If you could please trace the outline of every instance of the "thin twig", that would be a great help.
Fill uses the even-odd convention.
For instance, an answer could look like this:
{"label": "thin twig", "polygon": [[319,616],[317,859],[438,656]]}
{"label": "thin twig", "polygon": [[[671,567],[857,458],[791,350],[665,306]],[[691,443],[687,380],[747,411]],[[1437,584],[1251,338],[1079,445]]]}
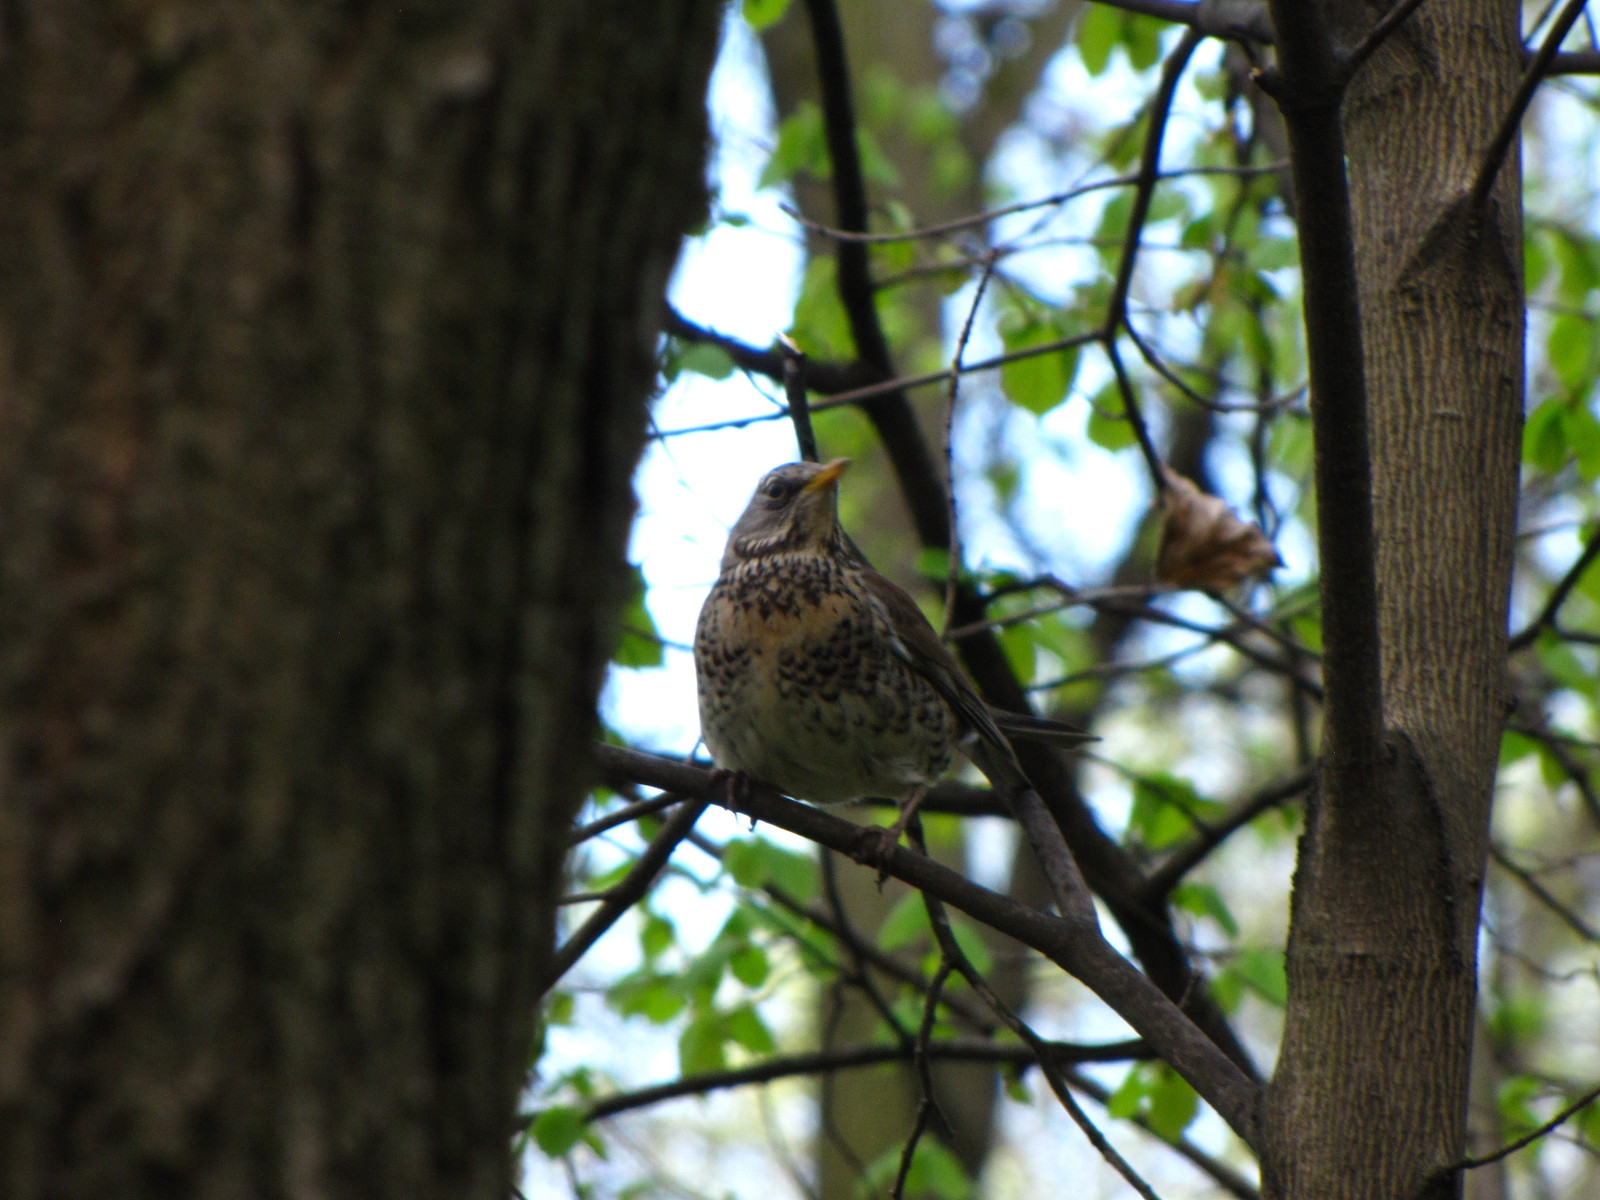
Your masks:
{"label": "thin twig", "polygon": [[1164,900],[1178,883],[1236,831],[1265,812],[1305,792],[1314,783],[1316,763],[1306,764],[1293,774],[1264,788],[1237,804],[1218,821],[1201,824],[1199,834],[1172,851],[1149,876],[1145,885],[1151,902]]}
{"label": "thin twig", "polygon": [[963,358],[985,291],[994,271],[995,255],[991,252],[987,257],[953,354],[943,424],[942,449],[945,471],[945,491],[947,495],[949,535],[944,605],[943,628],[948,629],[951,622],[961,574],[961,548],[954,480],[952,432]]}
{"label": "thin twig", "polygon": [[1189,61],[1204,35],[1189,27],[1163,64],[1159,85],[1150,105],[1150,122],[1142,154],[1139,176],[1125,234],[1124,244],[1106,310],[1104,349],[1117,377],[1127,415],[1150,472],[1154,490],[1159,494],[1166,489],[1164,470],[1139,407],[1133,387],[1116,346],[1118,331],[1127,324],[1129,295],[1139,254],[1140,240],[1160,174],[1160,154],[1176,88]]}
{"label": "thin twig", "polygon": [[[853,971],[849,976],[841,969],[839,973],[842,978],[858,987],[903,1048],[910,1049],[914,1036],[904,1025],[888,999],[879,989],[866,965],[868,942],[855,930],[838,884],[836,858],[832,852],[824,851],[821,856],[820,871],[833,927],[841,932],[836,936],[851,958]],[[919,971],[915,978],[922,979]]]}
{"label": "thin twig", "polygon": [[569,836],[567,844],[569,848],[591,839],[618,826],[629,823],[641,817],[650,815],[676,804],[679,798],[669,794],[636,801],[573,831]]}
{"label": "thin twig", "polygon": [[1600,1098],[1600,1084],[1597,1084],[1559,1112],[1551,1119],[1532,1131],[1488,1155],[1463,1159],[1455,1165],[1455,1169],[1474,1169],[1494,1163],[1512,1154],[1551,1132],[1584,1108]]}
{"label": "thin twig", "polygon": [[[780,206],[785,213],[812,232],[834,241],[851,241],[874,245],[934,238],[988,224],[998,219],[1037,208],[1059,205],[1097,191],[1137,184],[1142,175],[1133,174],[1094,181],[1044,197],[1019,202],[935,225],[902,232],[868,233],[837,229],[812,220],[788,205]],[[1281,171],[1287,164],[1281,162],[1263,166],[1200,166],[1165,172],[1158,176],[1162,181],[1196,176],[1219,175],[1245,178]]]}
{"label": "thin twig", "polygon": [[[912,1049],[905,1044],[855,1046],[778,1056],[748,1066],[684,1076],[665,1083],[620,1093],[595,1102],[586,1111],[586,1120],[598,1120],[678,1098],[703,1095],[713,1091],[765,1083],[803,1075],[828,1074],[912,1059]],[[1036,1061],[1034,1052],[1025,1046],[1002,1044],[989,1039],[965,1038],[931,1040],[926,1049],[930,1058],[941,1061],[1031,1065]],[[1057,1042],[1044,1042],[1045,1053],[1052,1063],[1112,1062],[1149,1057],[1141,1054],[1116,1053],[1116,1047],[1136,1047],[1142,1044],[1130,1041],[1104,1047]]]}
{"label": "thin twig", "polygon": [[1558,900],[1530,871],[1516,863],[1499,845],[1491,841],[1490,854],[1496,863],[1515,878],[1554,915],[1585,940],[1600,944],[1600,931],[1596,931],[1580,916]]}
{"label": "thin twig", "polygon": [[[959,947],[942,903],[934,896],[923,893],[924,905],[943,959],[942,969],[956,971],[990,1007],[998,1018],[1035,1053],[1039,1067],[1058,1100],[1095,1149],[1128,1183],[1145,1200],[1160,1200],[1151,1187],[1113,1147],[1078,1104],[1060,1073],[1050,1062],[1043,1049],[1043,1040],[998,995]],[[925,853],[920,820],[914,816],[909,825],[913,845]]]}
{"label": "thin twig", "polygon": [[1478,217],[1482,215],[1495,180],[1517,134],[1523,117],[1535,91],[1547,75],[1561,43],[1584,8],[1588,0],[1567,0],[1532,60],[1525,69],[1519,87],[1486,150],[1468,199],[1468,211]]}
{"label": "thin twig", "polygon": [[1362,41],[1345,59],[1339,72],[1338,85],[1341,89],[1346,87],[1367,60],[1412,13],[1424,0],[1400,0],[1402,1],[1383,15],[1375,24]]}
{"label": "thin twig", "polygon": [[[939,997],[953,968],[945,958],[936,971],[924,999],[923,1014],[913,1051],[913,1063],[919,1077],[922,1089],[912,1130],[903,1146],[897,1172],[891,1191],[892,1200],[903,1200],[905,1186],[913,1164],[916,1146],[936,1118],[947,1133],[951,1127],[937,1104],[927,1048],[931,1042],[938,1008]],[[926,849],[918,837],[916,844],[919,850],[926,853]]]}
{"label": "thin twig", "polygon": [[783,381],[788,412],[795,430],[797,445],[801,460],[814,463],[820,461],[815,434],[812,424],[804,371],[806,358],[796,345],[786,337],[780,337],[779,343],[783,356]]}
{"label": "thin twig", "polygon": [[1507,652],[1516,652],[1533,644],[1544,627],[1553,627],[1560,609],[1587,569],[1600,555],[1600,525],[1597,525],[1575,562],[1555,585],[1538,615],[1520,632],[1508,640]]}
{"label": "thin twig", "polygon": [[1160,178],[1160,153],[1177,85],[1190,58],[1203,37],[1191,27],[1185,33],[1164,62],[1158,88],[1150,104],[1149,126],[1144,145],[1118,269],[1107,304],[1106,331],[1110,337],[1126,322],[1128,297],[1138,256],[1141,236],[1150,208],[1155,188]]}
{"label": "thin twig", "polygon": [[1126,415],[1132,427],[1136,441],[1152,479],[1153,489],[1157,495],[1164,493],[1166,488],[1164,465],[1150,435],[1133,383],[1123,363],[1114,338],[1106,338],[1104,350],[1112,368],[1123,400]]}
{"label": "thin twig", "polygon": [[535,995],[542,995],[560,979],[597,940],[638,900],[643,897],[666,864],[672,852],[687,835],[709,802],[708,797],[684,798],[622,881],[608,893],[601,905],[556,951],[544,979],[536,981]]}

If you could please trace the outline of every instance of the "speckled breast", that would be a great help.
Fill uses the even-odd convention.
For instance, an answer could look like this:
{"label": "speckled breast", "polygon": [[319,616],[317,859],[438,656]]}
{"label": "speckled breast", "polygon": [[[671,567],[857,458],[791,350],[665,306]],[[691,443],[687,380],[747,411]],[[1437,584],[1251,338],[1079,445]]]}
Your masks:
{"label": "speckled breast", "polygon": [[701,612],[694,645],[703,735],[715,763],[815,803],[836,803],[873,795],[899,800],[916,787],[932,783],[949,768],[956,722],[934,689],[896,653],[886,617],[876,601],[852,580],[848,564],[823,556],[772,555],[737,564],[718,579]]}

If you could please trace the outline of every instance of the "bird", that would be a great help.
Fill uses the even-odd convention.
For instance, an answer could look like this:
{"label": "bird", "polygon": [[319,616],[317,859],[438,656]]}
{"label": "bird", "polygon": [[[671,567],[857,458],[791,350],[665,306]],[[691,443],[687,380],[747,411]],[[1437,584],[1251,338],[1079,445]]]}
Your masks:
{"label": "bird", "polygon": [[703,740],[718,770],[815,804],[833,805],[877,797],[902,804],[902,815],[884,849],[894,844],[926,789],[949,769],[959,746],[998,787],[1030,787],[1006,735],[1031,736],[1071,747],[1093,738],[1063,723],[992,709],[983,701],[916,603],[904,590],[871,568],[838,523],[838,483],[851,460],[840,458],[824,464],[795,461],[764,474],[728,538],[718,576],[701,609],[693,644]]}

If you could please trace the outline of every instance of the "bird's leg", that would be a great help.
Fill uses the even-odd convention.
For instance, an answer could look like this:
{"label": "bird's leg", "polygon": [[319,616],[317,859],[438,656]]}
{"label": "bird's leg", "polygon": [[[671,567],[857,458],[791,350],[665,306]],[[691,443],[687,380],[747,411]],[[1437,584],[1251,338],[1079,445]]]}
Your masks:
{"label": "bird's leg", "polygon": [[[713,789],[720,783],[723,789],[722,806],[749,816],[745,811],[754,783],[750,776],[744,772],[714,766],[711,771],[710,784]],[[757,822],[755,817],[750,816],[751,830],[755,828]]]}
{"label": "bird's leg", "polygon": [[879,841],[877,857],[879,872],[878,883],[882,884],[888,876],[888,859],[910,823],[915,817],[927,791],[920,786],[913,789],[902,804],[899,816],[893,825],[884,827],[879,831]]}

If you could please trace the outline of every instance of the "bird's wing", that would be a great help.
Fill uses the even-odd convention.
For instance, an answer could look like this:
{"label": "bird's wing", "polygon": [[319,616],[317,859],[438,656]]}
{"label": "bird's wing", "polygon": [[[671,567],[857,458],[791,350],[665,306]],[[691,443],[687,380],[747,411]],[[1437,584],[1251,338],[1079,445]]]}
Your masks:
{"label": "bird's wing", "polygon": [[952,653],[940,638],[914,601],[903,589],[875,571],[863,570],[861,576],[869,592],[885,609],[896,637],[896,650],[916,670],[925,677],[961,720],[984,740],[1011,757],[1012,749],[989,709],[964,676]]}
{"label": "bird's wing", "polygon": [[998,708],[991,708],[990,713],[997,726],[1011,739],[1024,739],[1065,748],[1075,747],[1089,741],[1100,740],[1095,736],[1064,722],[1027,714],[1016,713]]}
{"label": "bird's wing", "polygon": [[870,594],[882,605],[898,638],[897,650],[905,660],[924,676],[963,722],[983,739],[1011,757],[1010,737],[1019,737],[1063,747],[1075,746],[1097,738],[1062,722],[989,707],[976,693],[945,643],[941,640],[912,598],[902,589],[879,573],[866,568],[860,574]]}

